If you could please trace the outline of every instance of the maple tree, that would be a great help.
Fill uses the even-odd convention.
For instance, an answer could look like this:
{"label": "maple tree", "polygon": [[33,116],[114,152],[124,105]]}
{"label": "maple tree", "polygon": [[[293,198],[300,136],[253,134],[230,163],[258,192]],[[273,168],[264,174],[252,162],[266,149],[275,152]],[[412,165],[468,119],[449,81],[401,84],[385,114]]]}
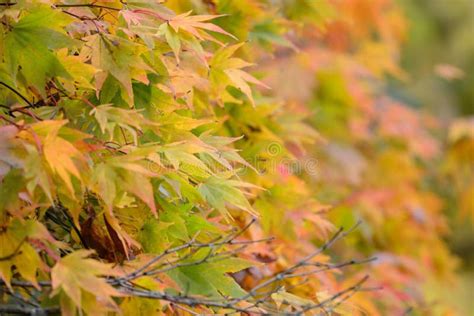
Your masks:
{"label": "maple tree", "polygon": [[422,186],[432,158],[439,154],[437,141],[430,133],[437,121],[392,99],[382,87],[384,73],[404,77],[396,62],[405,27],[400,9],[390,0],[311,1],[214,0],[126,1],[40,1],[20,0],[0,2],[0,180],[0,275],[2,290],[0,311],[21,313],[108,314],[268,314],[309,315],[319,312],[339,314],[379,314],[429,308],[423,294],[422,282],[430,276],[440,281],[454,277],[455,260],[442,239],[448,229],[435,191]]}

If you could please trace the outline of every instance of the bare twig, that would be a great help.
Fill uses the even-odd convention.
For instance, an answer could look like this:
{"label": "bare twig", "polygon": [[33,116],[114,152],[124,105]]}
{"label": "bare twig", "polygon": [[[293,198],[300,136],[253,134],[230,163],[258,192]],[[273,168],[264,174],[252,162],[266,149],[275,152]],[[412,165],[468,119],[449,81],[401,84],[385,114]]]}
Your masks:
{"label": "bare twig", "polygon": [[41,315],[56,314],[60,312],[60,308],[58,307],[32,307],[17,305],[12,305],[8,304],[10,305],[0,305],[0,312],[3,316],[4,312],[6,314],[13,314],[34,315]]}
{"label": "bare twig", "polygon": [[62,8],[84,7],[97,8],[110,10],[115,11],[119,11],[123,9],[119,8],[118,8],[101,5],[90,3],[92,4],[56,4],[55,7]]}
{"label": "bare twig", "polygon": [[276,282],[284,280],[296,270],[308,264],[309,261],[330,247],[337,241],[345,237],[358,227],[361,223],[359,222],[348,230],[344,231],[343,226],[320,248],[314,252],[308,255],[298,262],[289,268],[279,273],[258,285],[251,290],[244,296],[236,300],[236,302],[239,302],[255,296],[259,290],[268,286]]}

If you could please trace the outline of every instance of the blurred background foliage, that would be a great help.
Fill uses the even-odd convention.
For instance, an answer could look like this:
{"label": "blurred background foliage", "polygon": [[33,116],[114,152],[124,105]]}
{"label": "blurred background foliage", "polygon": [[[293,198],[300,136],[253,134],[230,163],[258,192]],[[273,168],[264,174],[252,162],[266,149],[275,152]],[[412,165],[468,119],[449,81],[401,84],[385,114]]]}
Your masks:
{"label": "blurred background foliage", "polygon": [[448,289],[432,285],[433,292],[440,291],[456,304],[464,307],[462,310],[465,315],[471,314],[473,309],[472,296],[474,289],[473,283],[474,257],[474,231],[473,227],[474,197],[473,167],[474,157],[474,37],[474,2],[470,0],[456,0],[452,1],[440,0],[400,0],[401,5],[405,11],[409,25],[409,31],[401,52],[401,64],[407,75],[407,83],[393,82],[393,86],[405,96],[410,104],[429,109],[442,123],[441,136],[444,141],[444,159],[441,163],[440,172],[431,184],[437,186],[437,191],[446,201],[444,211],[449,217],[452,233],[448,238],[450,247],[461,260],[462,277],[457,291],[452,292],[453,288]]}
{"label": "blurred background foliage", "polygon": [[470,0],[400,0],[400,3],[405,11],[409,26],[407,39],[402,47],[401,64],[404,70],[408,75],[408,85],[404,84],[402,90],[410,97],[411,103],[425,106],[442,113],[444,119],[459,115],[474,115],[474,71],[474,42],[473,38],[474,22],[474,2]]}

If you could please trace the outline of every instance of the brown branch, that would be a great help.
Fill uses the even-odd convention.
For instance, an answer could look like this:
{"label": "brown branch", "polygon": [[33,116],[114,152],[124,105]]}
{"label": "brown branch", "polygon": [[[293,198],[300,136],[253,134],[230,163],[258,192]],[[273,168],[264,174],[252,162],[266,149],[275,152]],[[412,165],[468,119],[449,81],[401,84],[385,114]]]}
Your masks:
{"label": "brown branch", "polygon": [[[275,309],[272,295],[284,289],[284,280],[297,277],[304,277],[325,271],[333,270],[355,265],[372,262],[375,258],[359,260],[351,260],[335,264],[316,262],[312,261],[317,255],[329,248],[336,242],[351,233],[360,223],[346,231],[341,228],[327,241],[318,249],[306,256],[295,264],[253,287],[244,295],[240,297],[224,297],[210,298],[199,295],[175,294],[159,291],[153,291],[134,283],[134,279],[147,275],[153,275],[159,279],[159,275],[184,266],[194,266],[235,257],[250,244],[270,241],[270,238],[255,240],[237,240],[256,220],[252,221],[239,230],[206,243],[196,242],[197,234],[188,242],[182,245],[167,249],[136,270],[122,277],[106,278],[107,282],[126,295],[166,301],[176,307],[187,311],[197,307],[226,309],[244,314],[269,314],[302,315],[308,312],[316,312],[329,314],[333,310],[356,293],[362,291],[373,291],[379,288],[362,287],[369,277],[367,275],[351,286],[336,293],[330,297],[317,303],[301,305],[288,305],[291,310],[283,312]],[[14,280],[10,283],[14,287],[34,287],[30,282]],[[191,260],[200,248],[209,250],[203,257],[195,260]],[[50,281],[41,281],[40,286],[51,287]],[[308,271],[299,271],[309,267],[317,267]],[[177,256],[184,250],[188,251],[185,255]],[[173,255],[172,260],[162,261]],[[7,285],[0,280],[0,285]],[[225,246],[224,252],[219,250]]]}
{"label": "brown branch", "polygon": [[121,8],[117,8],[101,5],[99,5],[91,3],[92,4],[58,4],[54,5],[55,7],[62,8],[66,8],[83,7],[98,8],[116,11],[120,11],[122,10]]}
{"label": "brown branch", "polygon": [[[44,120],[30,110],[44,106],[49,106],[48,101],[42,99],[34,103],[30,101],[18,91],[14,88],[4,82],[0,81],[0,85],[4,86],[14,93],[24,101],[27,105],[19,107],[11,107],[4,105],[0,105],[0,107],[7,109],[8,115],[14,118],[16,117],[13,113],[17,112],[31,117],[38,121]],[[59,95],[58,94],[55,94],[48,96],[48,99],[52,98],[54,101],[54,97]]]}
{"label": "brown branch", "polygon": [[60,312],[60,308],[58,307],[30,307],[18,305],[12,305],[9,304],[5,305],[0,305],[0,312],[3,316],[4,312],[6,314],[12,314],[33,315],[41,315],[56,314]]}
{"label": "brown branch", "polygon": [[301,260],[289,268],[275,275],[271,278],[263,282],[255,287],[251,290],[245,295],[240,298],[236,299],[235,302],[239,302],[256,296],[258,291],[276,282],[282,281],[290,275],[296,270],[306,265],[310,260],[330,247],[337,241],[345,237],[349,234],[360,225],[360,221],[358,223],[348,230],[344,232],[343,226],[320,248],[314,252],[305,257]]}
{"label": "brown branch", "polygon": [[21,126],[14,121],[2,115],[0,115],[0,119],[1,119],[13,125],[19,129],[21,129]]}
{"label": "brown branch", "polygon": [[[172,295],[164,292],[152,291],[135,286],[130,281],[140,276],[147,275],[156,275],[184,266],[197,265],[214,260],[219,260],[221,254],[216,254],[216,246],[243,244],[244,245],[258,241],[238,241],[234,239],[243,233],[254,221],[253,221],[240,231],[213,243],[197,243],[193,240],[183,246],[172,248],[156,257],[144,267],[125,277],[117,280],[118,288],[133,296],[152,298],[190,307],[202,306],[210,308],[214,307],[228,309],[246,314],[258,314],[279,313],[273,310],[271,295],[282,289],[282,284],[263,293],[260,290],[273,284],[290,278],[308,276],[317,273],[341,268],[349,266],[373,262],[375,258],[359,260],[351,260],[337,264],[329,264],[310,261],[316,256],[330,247],[337,241],[345,237],[357,228],[361,224],[359,222],[347,231],[340,229],[325,243],[317,250],[305,257],[294,265],[252,288],[246,295],[236,298],[209,299],[198,296],[186,295]],[[305,312],[328,307],[328,309],[334,308],[349,298],[356,292],[364,290],[375,290],[371,288],[362,288],[368,277],[364,277],[352,286],[337,293],[322,302],[305,306],[295,306],[301,311],[284,313],[290,315],[301,315]],[[188,248],[192,250],[201,247],[207,247],[210,251],[202,258],[195,261],[184,261],[190,254],[149,270],[153,266],[169,254]],[[310,266],[319,267],[319,269],[298,273],[297,270]],[[239,305],[245,301],[252,304],[244,308]],[[268,241],[267,238],[261,241]]]}
{"label": "brown branch", "polygon": [[315,305],[305,307],[303,310],[293,315],[304,315],[304,313],[308,312],[308,311],[323,307],[329,303],[333,302],[334,301],[338,298],[345,295],[346,294],[352,292],[356,292],[361,290],[361,286],[367,281],[369,277],[366,275],[361,279],[353,285],[337,293]]}
{"label": "brown branch", "polygon": [[[152,259],[147,263],[140,268],[131,273],[126,276],[119,279],[119,281],[128,281],[143,276],[146,270],[158,262],[165,257],[178,252],[185,249],[200,248],[212,248],[216,246],[238,244],[242,243],[236,243],[235,239],[241,235],[254,223],[255,223],[256,219],[254,218],[246,225],[240,230],[235,233],[224,236],[220,241],[221,237],[215,240],[207,243],[197,243],[196,241],[197,235],[193,237],[190,241],[182,245],[172,248],[166,250],[157,256]],[[260,241],[254,241],[257,242],[262,242]]]}
{"label": "brown branch", "polygon": [[[289,278],[302,277],[310,275],[313,275],[318,273],[327,271],[341,268],[352,265],[357,265],[369,263],[374,261],[378,258],[374,257],[370,258],[361,260],[352,260],[338,264],[333,264],[325,265],[323,268],[319,269],[312,270],[300,273],[286,274],[284,279]],[[317,263],[311,264],[313,265],[318,266],[321,264]]]}
{"label": "brown branch", "polygon": [[[123,284],[124,293],[138,297],[149,298],[167,301],[176,304],[185,305],[191,307],[201,306],[208,307],[214,307],[228,309],[236,312],[240,312],[246,314],[258,314],[265,315],[278,313],[277,311],[263,310],[252,304],[251,308],[247,307],[241,307],[230,301],[226,298],[212,300],[200,297],[196,297],[185,295],[174,295],[163,292],[156,291],[140,290],[132,286]],[[338,298],[343,297],[348,293],[357,292],[364,290],[374,290],[370,288],[365,289],[361,286],[368,280],[368,276],[365,276],[353,285],[336,293],[320,303],[300,306],[301,310],[296,312],[285,312],[284,315],[291,315],[300,316],[309,311],[323,308],[329,304],[335,302]],[[271,293],[266,297],[270,297],[272,293]]]}
{"label": "brown branch", "polygon": [[[10,284],[11,286],[16,287],[34,288],[37,286],[32,283],[28,281],[12,280],[11,279]],[[42,287],[51,287],[51,282],[49,281],[38,281],[38,284]],[[0,280],[0,286],[6,286],[6,283],[2,280]]]}

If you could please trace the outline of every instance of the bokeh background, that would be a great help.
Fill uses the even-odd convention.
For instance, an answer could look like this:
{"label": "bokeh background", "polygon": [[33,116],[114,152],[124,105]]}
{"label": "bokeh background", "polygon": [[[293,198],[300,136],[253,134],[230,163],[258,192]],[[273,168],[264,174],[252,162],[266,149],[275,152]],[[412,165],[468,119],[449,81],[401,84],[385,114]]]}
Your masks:
{"label": "bokeh background", "polygon": [[[409,76],[408,83],[393,81],[393,85],[412,106],[428,108],[442,123],[440,133],[443,139],[448,161],[439,176],[442,180],[438,192],[448,201],[444,209],[449,218],[452,233],[447,239],[451,249],[461,260],[460,268],[461,280],[455,291],[450,287],[434,287],[461,309],[463,314],[472,315],[474,308],[473,302],[474,290],[474,234],[473,225],[474,191],[472,187],[472,168],[474,161],[473,141],[474,121],[474,2],[470,0],[435,0],[431,1],[417,0],[401,0],[400,3],[408,19],[409,29],[407,39],[402,46],[401,63],[404,70]],[[463,136],[458,137],[458,130]]]}
{"label": "bokeh background", "polygon": [[[306,152],[296,144],[293,154],[297,157],[316,157],[319,162],[318,175],[308,181],[316,184],[315,195],[319,201],[335,206],[328,215],[332,223],[348,225],[361,218],[365,223],[364,232],[350,242],[356,253],[376,254],[384,262],[375,271],[376,278],[385,279],[394,301],[424,301],[425,308],[406,308],[406,314],[421,315],[473,314],[474,232],[474,1],[468,0],[352,0],[348,1],[275,1],[276,5],[283,3],[288,18],[305,24],[301,33],[285,33],[285,41],[275,35],[279,31],[268,21],[242,29],[235,12],[244,7],[228,1],[217,2],[216,12],[231,15],[220,24],[243,39],[273,47],[273,59],[267,54],[256,54],[257,48],[247,50],[248,59],[255,56],[262,75],[275,94],[312,126],[325,140]],[[297,125],[291,131],[300,137],[309,131]],[[408,297],[398,286],[398,282],[407,284]],[[418,293],[412,282],[420,284],[422,294]],[[300,49],[295,53],[290,46],[289,42]],[[335,251],[337,255],[344,252],[346,248]]]}

